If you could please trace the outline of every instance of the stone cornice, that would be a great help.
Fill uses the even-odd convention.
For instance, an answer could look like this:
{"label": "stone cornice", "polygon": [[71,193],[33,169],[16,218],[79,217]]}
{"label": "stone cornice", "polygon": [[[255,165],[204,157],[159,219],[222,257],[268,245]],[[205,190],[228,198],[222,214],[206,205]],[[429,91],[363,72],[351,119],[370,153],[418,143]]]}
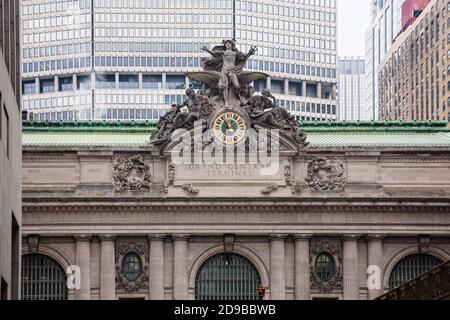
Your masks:
{"label": "stone cornice", "polygon": [[274,208],[281,212],[345,212],[372,213],[401,212],[412,213],[425,211],[430,212],[450,213],[450,198],[340,198],[269,198],[197,198],[193,199],[187,198],[67,198],[25,198],[23,200],[23,212],[121,212],[125,211],[132,212],[147,211],[170,212],[208,212],[220,210],[224,212],[273,212]]}

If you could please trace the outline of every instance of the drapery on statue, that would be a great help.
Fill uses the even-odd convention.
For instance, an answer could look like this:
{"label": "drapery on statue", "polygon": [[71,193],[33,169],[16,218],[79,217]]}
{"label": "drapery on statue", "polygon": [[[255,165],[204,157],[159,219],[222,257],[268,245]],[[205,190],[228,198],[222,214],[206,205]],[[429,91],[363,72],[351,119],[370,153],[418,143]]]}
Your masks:
{"label": "drapery on statue", "polygon": [[259,79],[267,78],[266,74],[259,72],[244,72],[243,69],[248,59],[256,53],[256,47],[252,46],[247,54],[245,54],[237,50],[234,40],[224,40],[222,46],[217,46],[210,50],[205,47],[200,48],[204,51],[207,52],[212,56],[209,58],[204,58],[202,62],[203,72],[195,72],[187,74],[188,78],[195,81],[199,81],[206,84],[211,88],[219,88],[226,108],[233,104],[235,106],[240,104],[240,90],[242,85],[248,84]]}

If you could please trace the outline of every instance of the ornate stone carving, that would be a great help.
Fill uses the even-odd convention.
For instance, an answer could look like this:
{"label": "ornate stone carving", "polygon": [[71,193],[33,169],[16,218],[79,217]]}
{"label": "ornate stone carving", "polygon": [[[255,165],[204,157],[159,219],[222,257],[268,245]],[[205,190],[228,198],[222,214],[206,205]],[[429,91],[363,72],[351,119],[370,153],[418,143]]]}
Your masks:
{"label": "ornate stone carving", "polygon": [[182,189],[188,193],[193,195],[197,195],[199,193],[199,189],[197,189],[191,184],[184,184],[182,187]]}
{"label": "ornate stone carving", "polygon": [[291,187],[291,191],[293,195],[297,194],[298,192],[296,186],[297,188],[297,185],[293,176],[292,168],[292,164],[290,161],[285,167],[284,173],[285,177],[286,185],[290,187]]}
{"label": "ornate stone carving", "polygon": [[[124,288],[128,292],[137,291],[138,289],[148,287],[148,278],[149,280],[148,272],[149,250],[148,244],[143,242],[144,243],[120,243],[116,245],[116,252],[115,256],[116,268],[116,276],[117,280],[116,283],[118,288]],[[126,276],[123,272],[123,265],[122,267],[123,258],[129,253],[135,253],[139,255],[142,265],[142,270],[140,274],[136,280],[132,281],[128,280]]]}
{"label": "ornate stone carving", "polygon": [[[342,271],[343,251],[341,241],[337,238],[312,238],[310,242],[310,257],[311,279],[312,287],[318,288],[322,293],[328,293],[335,289],[342,288]],[[316,261],[318,257],[321,253],[326,253],[330,255],[333,259],[335,268],[334,272],[330,278],[324,281],[319,276],[316,271]]]}
{"label": "ornate stone carving", "polygon": [[318,157],[314,159],[308,165],[307,177],[306,177],[305,181],[310,188],[317,191],[336,191],[344,189],[346,182],[344,174],[345,172],[343,161],[336,158],[330,159],[323,157]]}
{"label": "ornate stone carving", "polygon": [[[284,109],[276,105],[276,99],[268,89],[263,90],[261,95],[255,95],[255,88],[250,85],[253,81],[265,78],[269,75],[259,72],[247,72],[242,70],[246,62],[256,51],[256,47],[252,47],[248,53],[243,53],[238,50],[233,40],[225,40],[222,45],[217,46],[210,50],[205,47],[201,50],[208,52],[212,57],[203,59],[202,66],[205,71],[188,73],[187,77],[191,80],[203,83],[206,87],[196,92],[192,89],[186,89],[187,99],[181,104],[172,106],[172,110],[160,118],[157,129],[151,137],[150,142],[162,153],[164,149],[170,142],[172,134],[178,129],[193,130],[194,122],[201,121],[203,133],[212,127],[214,116],[220,115],[224,111],[232,111],[242,116],[246,123],[246,128],[263,129],[278,129],[299,147],[308,145],[305,134],[299,129],[297,120]],[[207,145],[213,142],[208,140]]]}
{"label": "ornate stone carving", "polygon": [[141,155],[137,155],[125,156],[121,155],[114,158],[113,163],[113,173],[114,183],[117,189],[121,191],[140,191],[149,190],[151,183],[151,173],[149,165],[145,163],[144,157]]}
{"label": "ornate stone carving", "polygon": [[262,191],[261,189],[262,194],[268,195],[278,190],[279,186],[278,184],[274,183],[269,183]]}
{"label": "ornate stone carving", "polygon": [[167,194],[169,190],[169,186],[173,185],[173,184],[175,180],[176,169],[176,165],[172,163],[168,166],[167,180],[164,183],[163,187],[164,193],[166,193]]}

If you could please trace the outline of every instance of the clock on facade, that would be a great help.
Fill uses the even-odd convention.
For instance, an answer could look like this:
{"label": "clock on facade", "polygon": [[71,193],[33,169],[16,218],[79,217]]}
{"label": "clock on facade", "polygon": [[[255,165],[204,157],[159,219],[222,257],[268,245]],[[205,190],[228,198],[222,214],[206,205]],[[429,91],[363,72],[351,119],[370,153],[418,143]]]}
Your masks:
{"label": "clock on facade", "polygon": [[220,141],[225,144],[235,144],[242,140],[245,136],[246,130],[246,124],[244,120],[238,113],[229,111],[231,112],[225,112],[221,114],[215,119],[213,128],[215,137]]}

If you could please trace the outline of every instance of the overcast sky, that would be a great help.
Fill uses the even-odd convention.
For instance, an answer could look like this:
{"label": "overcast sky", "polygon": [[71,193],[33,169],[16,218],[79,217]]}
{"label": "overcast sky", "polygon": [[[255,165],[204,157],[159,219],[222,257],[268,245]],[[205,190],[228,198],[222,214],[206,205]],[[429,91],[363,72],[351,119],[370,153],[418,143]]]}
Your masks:
{"label": "overcast sky", "polygon": [[370,0],[337,0],[338,10],[338,55],[364,55],[365,51],[364,49],[365,43],[365,32],[369,25],[369,6]]}

